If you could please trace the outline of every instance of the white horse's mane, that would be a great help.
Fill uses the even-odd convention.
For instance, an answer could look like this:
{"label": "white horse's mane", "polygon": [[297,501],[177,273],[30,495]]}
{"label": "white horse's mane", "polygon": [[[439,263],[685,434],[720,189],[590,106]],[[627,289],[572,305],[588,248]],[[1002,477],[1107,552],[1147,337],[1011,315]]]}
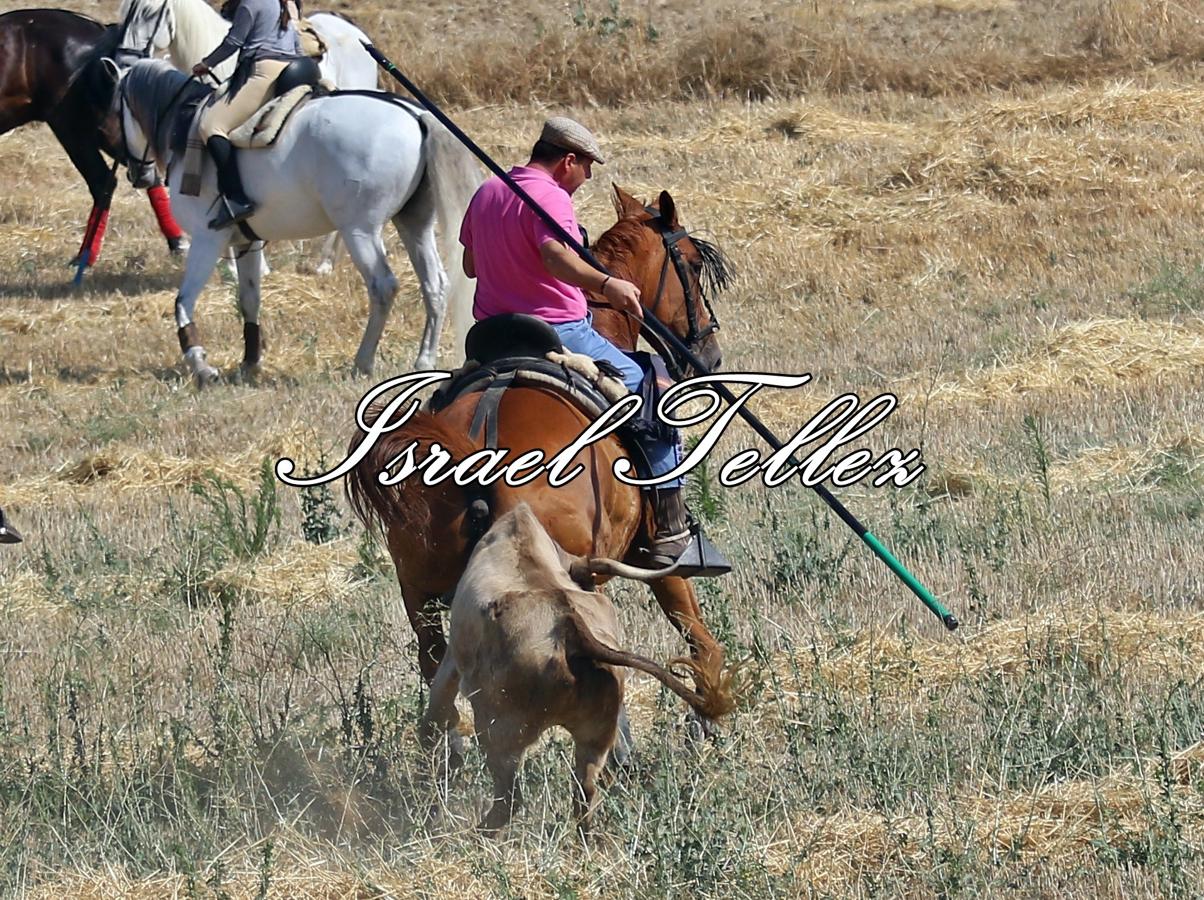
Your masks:
{"label": "white horse's mane", "polygon": [[[145,46],[137,46],[140,40],[144,45],[147,35],[131,42],[131,36],[152,28],[164,5],[168,6],[165,17],[171,17],[174,34],[169,46],[172,63],[181,70],[188,71],[218,46],[227,33],[229,25],[205,0],[122,0],[119,12],[119,21],[124,22],[132,9],[136,7],[139,14],[138,24],[131,24],[131,31],[124,44],[128,48],[142,50]],[[222,81],[232,73],[235,62],[233,57],[220,65],[215,72]]]}
{"label": "white horse's mane", "polygon": [[[225,36],[230,25],[203,0],[162,0],[171,4],[171,13],[175,19],[175,39],[172,46],[173,62],[180,68],[188,70],[216,48]],[[234,57],[218,68],[224,70],[227,63],[233,69]],[[219,70],[218,77],[224,80],[229,73]]]}
{"label": "white horse's mane", "polygon": [[[131,114],[138,123],[145,137],[152,142],[155,154],[160,163],[166,164],[170,152],[169,139],[173,122],[171,118],[172,110],[176,108],[174,101],[187,99],[180,94],[189,78],[164,60],[151,59],[135,62],[124,76],[123,95],[127,101]],[[195,84],[195,91],[203,92],[206,88]]]}

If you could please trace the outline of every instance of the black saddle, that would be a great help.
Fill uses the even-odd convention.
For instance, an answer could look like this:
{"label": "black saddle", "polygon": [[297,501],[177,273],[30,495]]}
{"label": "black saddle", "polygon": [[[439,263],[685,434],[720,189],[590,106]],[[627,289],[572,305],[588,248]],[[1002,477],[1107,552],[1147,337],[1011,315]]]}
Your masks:
{"label": "black saddle", "polygon": [[529,315],[510,313],[495,316],[479,321],[470,329],[465,342],[465,358],[486,367],[501,359],[528,357],[544,360],[546,353],[563,351],[563,347],[558,335],[552,326],[540,319]]}
{"label": "black saddle", "polygon": [[321,79],[321,73],[319,63],[312,57],[301,57],[290,61],[274,82],[273,95],[279,97],[291,90],[301,86],[317,87]]}

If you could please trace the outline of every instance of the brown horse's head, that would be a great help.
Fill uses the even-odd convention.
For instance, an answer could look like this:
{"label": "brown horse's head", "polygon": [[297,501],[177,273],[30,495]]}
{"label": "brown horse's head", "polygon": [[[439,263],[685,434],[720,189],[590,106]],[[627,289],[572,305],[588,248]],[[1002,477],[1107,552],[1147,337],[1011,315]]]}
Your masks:
{"label": "brown horse's head", "polygon": [[[636,284],[641,289],[641,300],[646,309],[671,330],[711,370],[719,369],[723,354],[716,333],[718,324],[710,303],[711,294],[728,286],[732,273],[728,261],[715,246],[685,231],[679,223],[675,204],[668,191],[662,191],[654,204],[645,205],[616,185],[613,199],[619,220],[598,239],[594,249],[599,259],[615,274]],[[608,315],[595,313],[597,328],[611,340],[634,350],[636,332],[632,323],[607,322]]]}

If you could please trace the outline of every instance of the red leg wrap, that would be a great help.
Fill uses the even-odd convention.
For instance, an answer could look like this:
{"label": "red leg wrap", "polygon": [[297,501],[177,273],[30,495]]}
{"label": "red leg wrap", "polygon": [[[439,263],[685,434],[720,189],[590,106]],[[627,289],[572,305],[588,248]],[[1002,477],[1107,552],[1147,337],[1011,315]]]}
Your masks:
{"label": "red leg wrap", "polygon": [[85,229],[77,257],[81,256],[88,247],[90,237],[93,237],[95,223],[100,209],[94,205],[91,210]]}
{"label": "red leg wrap", "polygon": [[156,215],[163,236],[169,240],[177,239],[183,235],[183,231],[173,217],[170,204],[170,197],[166,188],[162,185],[157,185],[147,190],[149,199]]}
{"label": "red leg wrap", "polygon": [[95,229],[91,243],[88,263],[90,267],[95,264],[99,257],[110,211],[107,208],[99,211],[99,215],[94,223]]}

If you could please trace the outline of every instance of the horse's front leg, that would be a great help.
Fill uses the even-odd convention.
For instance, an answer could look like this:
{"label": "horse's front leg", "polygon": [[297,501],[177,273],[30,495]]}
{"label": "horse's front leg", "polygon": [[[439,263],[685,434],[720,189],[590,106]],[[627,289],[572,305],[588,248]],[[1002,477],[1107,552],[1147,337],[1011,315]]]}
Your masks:
{"label": "horse's front leg", "polygon": [[89,266],[94,265],[99,256],[109,216],[111,201],[117,182],[97,147],[94,133],[81,137],[72,126],[61,126],[55,123],[52,130],[66,151],[73,164],[86,181],[93,203],[81,246],[74,262],[83,260]]}
{"label": "horse's front leg", "polygon": [[168,244],[169,250],[172,255],[180,255],[187,251],[189,243],[183,231],[175,219],[171,209],[170,195],[166,187],[161,183],[157,183],[147,190],[147,195],[161,232]]}
{"label": "horse's front leg", "polygon": [[226,239],[211,231],[196,234],[189,250],[183,278],[175,302],[175,315],[181,351],[190,371],[196,380],[198,387],[204,387],[217,381],[220,376],[217,370],[208,364],[205,351],[200,342],[198,329],[193,317],[197,300],[226,245]]}
{"label": "horse's front leg", "polygon": [[244,343],[244,356],[241,367],[241,373],[244,378],[254,378],[259,372],[264,345],[259,322],[261,301],[262,253],[263,243],[257,242],[239,251],[236,260],[238,279],[238,296],[240,309],[243,319]]}
{"label": "horse's front leg", "polygon": [[724,671],[724,656],[722,648],[709,631],[702,619],[700,605],[693,587],[688,580],[672,576],[649,582],[654,594],[661,608],[686,639],[690,647],[692,660],[695,665],[694,680],[698,691],[713,700],[714,708],[728,711],[734,706],[727,675]]}

